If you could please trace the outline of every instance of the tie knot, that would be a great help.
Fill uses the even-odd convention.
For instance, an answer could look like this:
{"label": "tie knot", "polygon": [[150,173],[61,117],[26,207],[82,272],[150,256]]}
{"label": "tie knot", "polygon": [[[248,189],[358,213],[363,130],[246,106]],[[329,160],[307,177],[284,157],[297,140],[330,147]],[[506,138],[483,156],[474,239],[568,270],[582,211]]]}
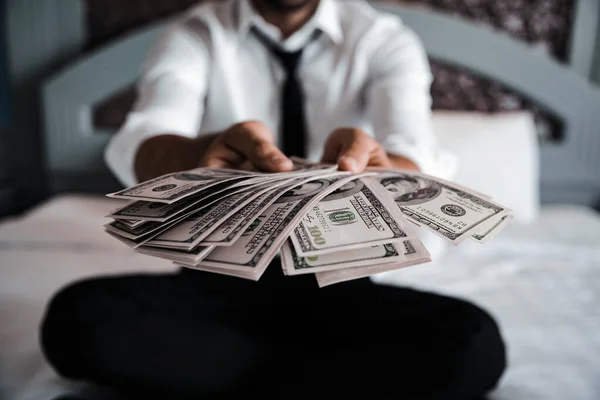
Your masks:
{"label": "tie knot", "polygon": [[294,74],[299,62],[302,55],[303,49],[292,52],[285,51],[281,49],[271,46],[271,51],[273,54],[279,61],[288,74]]}
{"label": "tie knot", "polygon": [[[269,50],[277,59],[282,66],[285,70],[288,75],[295,73],[303,52],[303,48],[293,52],[283,50],[275,43],[261,32],[258,29],[254,28],[253,31],[256,36]],[[315,38],[319,35],[319,31],[315,31],[311,40]]]}

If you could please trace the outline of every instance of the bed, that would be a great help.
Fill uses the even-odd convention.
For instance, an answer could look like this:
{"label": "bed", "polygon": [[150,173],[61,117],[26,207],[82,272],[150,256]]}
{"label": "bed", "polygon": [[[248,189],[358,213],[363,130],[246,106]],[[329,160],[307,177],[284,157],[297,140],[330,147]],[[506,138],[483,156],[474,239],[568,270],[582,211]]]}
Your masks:
{"label": "bed", "polygon": [[[530,111],[487,113],[473,111],[435,111],[434,126],[439,140],[462,158],[456,181],[491,195],[515,210],[515,221],[502,234],[482,247],[471,243],[452,248],[431,235],[422,236],[435,261],[430,264],[373,277],[378,283],[411,286],[473,300],[497,317],[509,349],[509,367],[498,389],[489,397],[494,400],[594,400],[600,398],[600,336],[595,334],[600,328],[600,215],[593,208],[600,198],[600,134],[600,91],[572,66],[562,64],[527,45],[480,24],[442,14],[431,9],[378,3],[379,8],[399,16],[418,33],[431,57],[450,66],[482,75],[517,92],[561,122],[558,140],[542,140],[536,127],[536,120]],[[102,151],[111,134],[109,125],[98,123],[98,106],[126,92],[134,82],[146,50],[164,26],[164,20],[97,48],[69,63],[44,82],[42,93],[45,146],[49,184],[55,196],[20,216],[0,221],[0,399],[49,399],[58,394],[82,389],[57,377],[42,356],[38,343],[38,325],[48,299],[65,284],[86,277],[142,271],[161,274],[175,269],[167,262],[134,253],[102,232],[105,215],[120,204],[101,195],[117,185],[102,162]],[[58,1],[59,12],[81,13],[80,2]],[[596,3],[581,0],[578,5]]]}

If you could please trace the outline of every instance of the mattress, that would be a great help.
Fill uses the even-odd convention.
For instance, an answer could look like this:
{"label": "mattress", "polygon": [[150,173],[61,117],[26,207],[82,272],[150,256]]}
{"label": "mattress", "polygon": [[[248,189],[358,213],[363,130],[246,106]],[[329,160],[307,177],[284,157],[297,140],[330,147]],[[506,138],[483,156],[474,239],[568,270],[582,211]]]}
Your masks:
{"label": "mattress", "polygon": [[[468,242],[458,247],[437,245],[432,263],[376,276],[375,281],[384,284],[409,286],[451,295],[476,302],[497,318],[508,347],[509,367],[498,388],[489,398],[499,400],[565,400],[600,400],[600,291],[600,215],[586,208],[573,206],[543,206],[538,222],[529,226],[512,225],[485,246]],[[162,273],[176,269],[168,262],[133,253],[103,232],[104,215],[121,204],[117,201],[93,196],[65,196],[55,198],[19,218],[2,221],[0,227],[0,399],[44,400],[77,387],[56,376],[44,359],[38,344],[38,326],[49,298],[66,284],[85,277],[136,272]]]}

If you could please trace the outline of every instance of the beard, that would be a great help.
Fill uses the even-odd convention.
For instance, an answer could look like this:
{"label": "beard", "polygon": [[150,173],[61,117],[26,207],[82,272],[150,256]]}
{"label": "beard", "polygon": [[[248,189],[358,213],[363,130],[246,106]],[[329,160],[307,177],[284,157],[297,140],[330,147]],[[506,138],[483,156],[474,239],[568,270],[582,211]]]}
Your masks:
{"label": "beard", "polygon": [[284,13],[291,12],[299,10],[303,8],[309,4],[314,2],[316,0],[261,0],[264,6],[272,11],[280,13]]}

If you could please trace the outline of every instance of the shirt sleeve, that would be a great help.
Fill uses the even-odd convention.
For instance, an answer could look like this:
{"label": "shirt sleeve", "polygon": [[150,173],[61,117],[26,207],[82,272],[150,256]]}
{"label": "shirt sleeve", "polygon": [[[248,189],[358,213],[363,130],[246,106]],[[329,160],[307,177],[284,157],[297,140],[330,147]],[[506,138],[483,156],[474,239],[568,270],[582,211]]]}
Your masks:
{"label": "shirt sleeve", "polygon": [[402,25],[398,18],[388,19],[378,27],[372,42],[377,44],[370,61],[369,78],[366,90],[366,108],[374,136],[389,153],[402,156],[411,160],[425,173],[448,179],[457,171],[457,161],[456,157],[438,146],[433,130],[430,89],[432,76],[426,53],[417,35],[410,29]]}
{"label": "shirt sleeve", "polygon": [[202,29],[196,29],[187,21],[174,24],[163,33],[149,54],[142,68],[141,76],[137,86],[137,99],[123,126],[109,141],[104,154],[107,165],[124,186],[133,186],[137,181],[134,168],[135,157],[140,144],[149,138],[162,134],[177,134],[188,137],[194,137],[198,135],[204,109],[203,105],[209,72],[208,36]]}

